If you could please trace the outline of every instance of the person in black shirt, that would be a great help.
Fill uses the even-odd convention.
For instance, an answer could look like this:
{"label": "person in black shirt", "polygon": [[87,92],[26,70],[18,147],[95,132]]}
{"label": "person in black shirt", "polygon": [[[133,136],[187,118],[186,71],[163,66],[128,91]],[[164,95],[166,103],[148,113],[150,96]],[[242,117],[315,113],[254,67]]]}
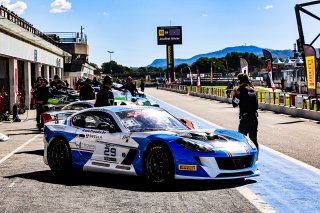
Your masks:
{"label": "person in black shirt", "polygon": [[90,79],[86,79],[84,84],[80,89],[80,100],[92,100],[96,97],[95,96],[94,90],[91,85],[91,81]]}
{"label": "person in black shirt", "polygon": [[238,76],[239,87],[238,89],[233,91],[233,107],[235,107],[239,106],[239,111],[240,111],[239,115],[240,121],[239,128],[239,132],[245,135],[249,134],[249,137],[256,146],[258,150],[259,148],[257,140],[258,122],[258,112],[257,114],[258,107],[258,103],[256,94],[255,90],[251,87],[249,86],[250,82],[248,76],[245,74],[240,73]]}
{"label": "person in black shirt", "polygon": [[127,80],[126,84],[121,87],[121,89],[127,90],[130,91],[130,92],[132,96],[136,96],[137,91],[138,92],[135,84],[133,84],[132,79],[130,76],[127,78]]}
{"label": "person in black shirt", "polygon": [[104,77],[103,84],[101,89],[97,94],[96,100],[95,107],[112,106],[114,102],[114,97],[113,93],[111,89],[112,85],[112,77],[108,75]]}
{"label": "person in black shirt", "polygon": [[48,83],[46,79],[43,79],[42,84],[42,85],[35,90],[36,104],[36,118],[37,126],[39,129],[40,130],[43,126],[43,120],[41,119],[41,115],[44,111],[45,113],[44,106],[46,104],[47,104],[49,97],[50,99],[51,93],[50,89],[47,85]]}
{"label": "person in black shirt", "polygon": [[51,89],[52,88],[58,90],[65,88],[65,85],[63,81],[61,81],[60,77],[57,75],[55,75],[54,78],[54,80],[50,82]]}
{"label": "person in black shirt", "polygon": [[144,92],[145,84],[143,79],[141,79],[140,87],[142,92]]}
{"label": "person in black shirt", "polygon": [[96,78],[95,76],[92,81],[92,86],[95,87],[99,87],[101,84]]}

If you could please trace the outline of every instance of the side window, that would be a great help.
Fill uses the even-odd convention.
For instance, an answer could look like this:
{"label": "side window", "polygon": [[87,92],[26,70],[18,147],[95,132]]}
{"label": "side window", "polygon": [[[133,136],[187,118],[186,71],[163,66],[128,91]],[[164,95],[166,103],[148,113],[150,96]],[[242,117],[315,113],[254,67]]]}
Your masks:
{"label": "side window", "polygon": [[86,112],[77,115],[72,118],[72,124],[77,127],[93,129],[96,129],[99,123],[99,122],[94,114],[94,112]]}
{"label": "side window", "polygon": [[100,129],[100,128],[103,124],[104,126],[106,125],[111,126],[115,128],[116,132],[121,132],[120,128],[118,126],[114,120],[112,116],[107,113],[99,111],[90,111],[92,112],[87,112],[79,114],[73,117],[72,120],[73,125],[79,127],[91,129]]}
{"label": "side window", "polygon": [[84,128],[86,123],[85,122],[85,116],[82,112],[82,114],[78,114],[78,115],[72,117],[72,125],[78,127]]}
{"label": "side window", "polygon": [[[103,123],[114,127],[117,132],[121,132],[120,128],[118,126],[111,115],[107,113],[101,112],[97,112],[97,119],[100,125],[102,123]],[[98,126],[99,129],[99,124]]]}

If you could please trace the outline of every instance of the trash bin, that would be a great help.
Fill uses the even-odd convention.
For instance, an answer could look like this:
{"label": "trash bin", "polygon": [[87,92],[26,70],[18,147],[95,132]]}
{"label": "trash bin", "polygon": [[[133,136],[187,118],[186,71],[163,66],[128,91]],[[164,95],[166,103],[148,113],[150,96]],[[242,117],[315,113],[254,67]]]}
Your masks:
{"label": "trash bin", "polygon": [[304,99],[302,95],[296,95],[295,98],[295,107],[303,109],[304,107]]}
{"label": "trash bin", "polygon": [[297,95],[297,93],[291,93],[290,96],[290,101],[291,105],[289,106],[295,106],[295,98]]}

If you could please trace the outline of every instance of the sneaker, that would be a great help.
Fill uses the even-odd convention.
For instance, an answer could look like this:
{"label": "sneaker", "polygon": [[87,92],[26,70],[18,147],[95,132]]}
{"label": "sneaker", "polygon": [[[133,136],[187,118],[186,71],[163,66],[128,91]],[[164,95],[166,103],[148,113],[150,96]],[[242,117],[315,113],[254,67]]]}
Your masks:
{"label": "sneaker", "polygon": [[14,122],[21,122],[21,118],[20,120],[17,116],[13,121]]}

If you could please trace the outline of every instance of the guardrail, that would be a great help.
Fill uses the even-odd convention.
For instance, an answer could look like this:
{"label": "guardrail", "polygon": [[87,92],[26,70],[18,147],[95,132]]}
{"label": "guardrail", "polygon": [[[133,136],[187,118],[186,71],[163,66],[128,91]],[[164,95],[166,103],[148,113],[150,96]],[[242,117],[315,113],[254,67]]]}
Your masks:
{"label": "guardrail", "polygon": [[58,46],[58,43],[51,38],[47,36],[47,35],[40,31],[31,24],[24,19],[20,17],[16,14],[6,8],[2,5],[0,7],[0,16],[7,19],[12,22],[39,37],[47,41],[56,46]]}
{"label": "guardrail", "polygon": [[[283,106],[298,109],[303,109],[315,111],[319,111],[320,109],[319,99],[317,103],[315,98],[310,99],[307,95],[303,94],[290,93],[280,92],[275,92],[257,91],[258,102],[262,104]],[[160,84],[156,87],[161,89],[180,93],[184,94],[188,94],[192,96],[216,100],[228,99],[230,99],[226,101],[231,103],[232,94],[232,90],[230,90],[219,88],[210,87],[202,86],[203,87],[180,85],[170,85]]]}

